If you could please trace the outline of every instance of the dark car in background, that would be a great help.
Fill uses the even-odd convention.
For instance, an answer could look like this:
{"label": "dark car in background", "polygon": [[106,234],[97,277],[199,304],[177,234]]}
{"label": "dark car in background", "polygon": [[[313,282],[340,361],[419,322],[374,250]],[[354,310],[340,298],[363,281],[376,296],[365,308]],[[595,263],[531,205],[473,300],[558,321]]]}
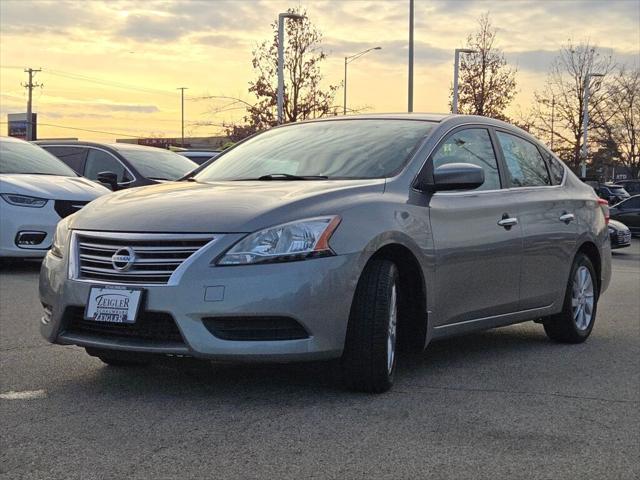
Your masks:
{"label": "dark car in background", "polygon": [[621,222],[626,225],[634,236],[640,236],[640,195],[636,195],[610,207],[610,218],[617,221]]}
{"label": "dark car in background", "polygon": [[78,141],[37,141],[39,146],[56,156],[79,174],[89,179],[103,183],[110,186],[112,190],[149,185],[166,181],[173,181],[178,180],[197,167],[196,163],[182,156],[167,150],[153,147],[122,143],[102,143]]}
{"label": "dark car in background", "polygon": [[205,162],[218,156],[222,152],[213,150],[184,150],[175,152],[185,157],[200,165],[204,164]]}
{"label": "dark car in background", "polygon": [[602,198],[608,201],[609,205],[613,205],[622,201],[630,197],[630,195],[625,189],[622,185],[610,183],[601,183],[593,187],[600,198]]}
{"label": "dark car in background", "polygon": [[615,220],[610,219],[608,224],[608,228],[610,237],[611,247],[613,249],[617,249],[631,246],[631,239],[632,235],[630,230],[627,226],[620,222]]}
{"label": "dark car in background", "polygon": [[640,194],[640,179],[632,179],[628,180],[622,180],[615,182],[624,187],[625,190],[632,196]]}

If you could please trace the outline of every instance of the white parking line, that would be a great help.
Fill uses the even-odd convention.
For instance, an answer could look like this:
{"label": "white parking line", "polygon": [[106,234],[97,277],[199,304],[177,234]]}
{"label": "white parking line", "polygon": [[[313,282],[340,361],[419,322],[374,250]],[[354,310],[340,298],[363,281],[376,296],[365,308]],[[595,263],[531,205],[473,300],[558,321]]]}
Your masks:
{"label": "white parking line", "polygon": [[47,394],[45,390],[35,390],[31,391],[19,391],[21,392],[11,391],[0,394],[0,399],[9,400],[25,400],[41,398],[46,398]]}

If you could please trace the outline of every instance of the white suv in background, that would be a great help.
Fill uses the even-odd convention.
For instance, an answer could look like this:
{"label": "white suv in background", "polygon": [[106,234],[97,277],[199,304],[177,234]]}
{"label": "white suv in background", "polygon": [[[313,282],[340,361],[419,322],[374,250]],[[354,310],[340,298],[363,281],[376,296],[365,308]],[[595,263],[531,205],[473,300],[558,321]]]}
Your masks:
{"label": "white suv in background", "polygon": [[54,231],[59,220],[75,212],[97,197],[110,192],[106,187],[79,176],[61,161],[41,148],[24,141],[7,137],[0,137],[0,257],[43,257],[50,247]]}

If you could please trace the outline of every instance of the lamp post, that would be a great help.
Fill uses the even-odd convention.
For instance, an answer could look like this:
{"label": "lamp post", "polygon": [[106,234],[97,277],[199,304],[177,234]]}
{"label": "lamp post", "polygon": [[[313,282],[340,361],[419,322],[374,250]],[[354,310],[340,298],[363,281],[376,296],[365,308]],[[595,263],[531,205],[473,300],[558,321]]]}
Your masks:
{"label": "lamp post", "polygon": [[476,51],[471,49],[455,49],[454,62],[453,92],[452,109],[453,114],[458,114],[458,94],[459,72],[459,61],[460,53],[470,54],[471,53],[476,53]]}
{"label": "lamp post", "polygon": [[605,75],[601,73],[588,73],[585,77],[583,107],[583,142],[581,156],[581,174],[582,178],[586,178],[586,162],[588,154],[588,147],[587,143],[588,139],[588,130],[589,114],[588,110],[590,91],[590,81],[591,77],[602,77]]}
{"label": "lamp post", "polygon": [[188,87],[180,87],[176,89],[181,91],[181,147],[185,148],[184,147],[184,90],[188,89]]}
{"label": "lamp post", "polygon": [[363,51],[351,56],[344,56],[344,78],[343,101],[343,115],[346,115],[347,109],[347,65],[352,62],[370,52],[374,50],[381,50],[383,47],[377,46],[378,47],[373,47]]}
{"label": "lamp post", "polygon": [[288,12],[286,13],[280,13],[278,17],[278,60],[277,71],[278,79],[277,102],[277,125],[283,124],[284,87],[284,76],[283,72],[284,66],[284,22],[287,17],[293,20],[299,21],[305,18],[303,15]]}
{"label": "lamp post", "polygon": [[413,85],[414,63],[414,0],[409,0],[409,35],[408,58],[408,112],[413,113]]}

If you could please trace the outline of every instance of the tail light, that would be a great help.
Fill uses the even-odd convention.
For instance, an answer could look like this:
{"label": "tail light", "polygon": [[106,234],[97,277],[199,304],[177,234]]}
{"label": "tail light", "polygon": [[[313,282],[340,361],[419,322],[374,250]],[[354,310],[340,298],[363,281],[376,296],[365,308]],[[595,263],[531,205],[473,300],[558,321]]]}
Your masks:
{"label": "tail light", "polygon": [[605,224],[609,225],[608,224],[610,219],[609,205],[607,200],[600,198],[598,200],[598,204],[600,205],[604,215],[605,220]]}

